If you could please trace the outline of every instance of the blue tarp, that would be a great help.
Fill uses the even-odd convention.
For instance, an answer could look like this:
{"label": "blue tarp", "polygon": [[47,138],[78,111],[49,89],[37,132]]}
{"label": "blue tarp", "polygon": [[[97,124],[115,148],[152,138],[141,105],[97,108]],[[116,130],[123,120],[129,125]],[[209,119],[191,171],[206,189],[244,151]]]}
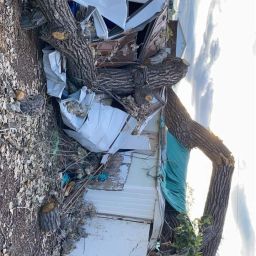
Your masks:
{"label": "blue tarp", "polygon": [[172,134],[167,131],[166,158],[162,166],[162,170],[163,180],[161,184],[162,191],[167,202],[180,213],[186,213],[186,187],[187,167],[189,159],[190,151],[180,144],[177,140]]}

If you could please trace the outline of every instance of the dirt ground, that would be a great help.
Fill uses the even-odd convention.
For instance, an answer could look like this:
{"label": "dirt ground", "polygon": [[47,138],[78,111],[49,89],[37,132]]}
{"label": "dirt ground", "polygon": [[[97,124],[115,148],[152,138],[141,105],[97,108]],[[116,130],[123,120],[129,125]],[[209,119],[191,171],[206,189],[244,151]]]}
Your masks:
{"label": "dirt ground", "polygon": [[[40,231],[38,223],[38,211],[45,197],[49,192],[58,193],[59,183],[54,149],[56,141],[56,125],[52,106],[45,94],[45,84],[42,71],[41,54],[38,48],[37,32],[22,31],[19,24],[20,10],[20,1],[15,0],[0,0],[0,149],[1,153],[0,160],[0,255],[26,256],[39,255],[59,255],[60,248],[56,248],[57,234],[45,234]],[[23,90],[28,97],[32,95],[43,95],[45,103],[42,109],[33,115],[21,113],[17,108],[15,97],[16,90]]]}

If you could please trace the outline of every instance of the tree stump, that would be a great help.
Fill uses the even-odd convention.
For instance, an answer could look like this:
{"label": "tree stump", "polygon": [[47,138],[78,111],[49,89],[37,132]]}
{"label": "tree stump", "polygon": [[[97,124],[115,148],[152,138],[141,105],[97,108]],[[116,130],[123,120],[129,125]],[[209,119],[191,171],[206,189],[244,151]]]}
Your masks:
{"label": "tree stump", "polygon": [[60,214],[58,206],[58,204],[55,198],[51,198],[40,208],[39,215],[39,222],[41,230],[45,231],[46,232],[55,232],[60,226]]}

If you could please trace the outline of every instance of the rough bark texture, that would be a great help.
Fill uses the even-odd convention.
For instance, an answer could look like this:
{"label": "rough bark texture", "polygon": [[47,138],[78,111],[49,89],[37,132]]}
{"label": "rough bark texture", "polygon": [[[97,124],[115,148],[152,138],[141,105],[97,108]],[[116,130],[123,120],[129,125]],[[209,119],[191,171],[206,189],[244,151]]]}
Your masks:
{"label": "rough bark texture", "polygon": [[[93,55],[90,47],[87,41],[81,32],[79,24],[77,24],[68,6],[67,1],[41,0],[36,0],[48,21],[48,26],[44,27],[41,37],[42,39],[64,54],[67,58],[68,62],[67,72],[70,80],[77,85],[86,85],[95,91],[105,91],[107,90],[115,94],[129,94],[134,91],[135,83],[134,77],[137,69],[136,66],[125,69],[100,69],[96,71]],[[148,66],[147,77],[148,75],[148,83],[144,85],[143,89],[147,90],[158,89],[167,85],[171,86],[175,84],[183,78],[187,72],[187,66],[180,58],[169,58],[162,64],[154,66]],[[62,40],[57,39],[54,32],[60,32]]]}
{"label": "rough bark texture", "polygon": [[[147,66],[147,83],[142,86],[144,90],[152,90],[159,89],[167,85],[172,86],[178,82],[186,75],[187,71],[187,65],[179,58],[169,58],[162,64],[157,65],[153,66]],[[124,69],[99,69],[98,74],[99,87],[117,94],[129,94],[135,91],[136,80],[135,76],[138,69],[135,65],[135,67]]]}
{"label": "rough bark texture", "polygon": [[[178,82],[187,73],[187,66],[179,59],[176,58],[172,59],[168,59],[164,64],[156,66],[148,66],[147,83],[142,85],[143,89],[151,91],[168,85],[167,96],[168,101],[165,110],[166,124],[171,133],[186,147],[190,149],[197,147],[203,151],[211,160],[213,164],[213,171],[209,190],[204,212],[206,216],[212,216],[213,220],[212,226],[205,231],[202,251],[204,255],[210,256],[215,255],[220,242],[228,203],[232,174],[234,167],[234,160],[230,151],[225,147],[220,139],[197,123],[191,119],[186,110],[170,87]],[[115,94],[127,94],[134,93],[135,87],[136,67],[125,69],[101,69],[96,71],[93,55],[91,49],[86,40],[81,33],[79,25],[76,22],[69,8],[66,0],[36,0],[48,21],[48,26],[44,27],[42,38],[66,56],[68,61],[68,75],[78,83],[85,84],[90,88],[96,91],[108,91]]]}
{"label": "rough bark texture", "polygon": [[[96,86],[96,72],[94,60],[92,52],[86,40],[81,33],[79,25],[77,24],[69,7],[67,1],[61,0],[62,1],[46,0],[36,0],[39,6],[48,21],[48,26],[46,26],[42,32],[42,39],[47,42],[66,56],[68,60],[68,70],[71,74],[69,75],[75,78],[81,83],[86,83],[88,87],[92,88]],[[57,32],[64,33],[64,40],[59,40],[54,36],[53,32]]]}
{"label": "rough bark texture", "polygon": [[210,216],[212,220],[211,226],[204,231],[203,243],[202,248],[203,255],[208,256],[215,256],[221,239],[225,218],[229,198],[231,181],[234,168],[234,159],[231,153],[219,138],[196,122],[192,120],[184,107],[176,95],[171,88],[167,88],[167,104],[165,108],[165,122],[169,130],[180,142],[182,144],[189,149],[195,148],[196,147],[203,151],[208,158],[212,161],[213,167],[212,175],[209,189],[203,216]]}

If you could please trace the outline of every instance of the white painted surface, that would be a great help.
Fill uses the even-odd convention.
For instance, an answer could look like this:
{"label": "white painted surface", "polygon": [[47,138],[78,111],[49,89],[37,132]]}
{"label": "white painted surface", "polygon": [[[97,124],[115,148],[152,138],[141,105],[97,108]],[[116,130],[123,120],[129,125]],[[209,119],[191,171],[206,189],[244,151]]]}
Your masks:
{"label": "white painted surface", "polygon": [[[133,153],[129,174],[126,182],[123,191],[116,191],[94,190],[90,189],[84,197],[86,201],[93,201],[97,211],[97,216],[87,220],[85,227],[88,237],[77,242],[76,249],[68,256],[147,256],[147,248],[153,248],[155,245],[162,228],[164,211],[164,202],[156,176],[159,170],[159,153],[157,149],[155,155],[151,156],[143,154]],[[159,114],[150,121],[145,129],[148,132],[159,132]],[[153,221],[152,237],[149,237],[149,229]]]}
{"label": "white painted surface", "polygon": [[126,0],[104,0],[106,1],[98,0],[75,0],[75,2],[76,2],[83,6],[92,6],[96,7],[97,10],[100,15],[106,18],[122,28],[125,28],[128,10]]}
{"label": "white painted surface", "polygon": [[131,218],[138,218],[144,220],[148,220],[152,221],[153,219],[155,203],[157,195],[155,177],[156,176],[157,156],[147,156],[142,154],[134,153],[131,164],[127,180],[124,186],[124,190],[122,191],[87,190],[89,191],[85,195],[85,200],[92,201],[96,208],[98,214],[104,214],[120,216]]}
{"label": "white painted surface", "polygon": [[108,151],[112,143],[116,139],[125,123],[128,117],[127,113],[119,109],[104,105],[95,101],[91,106],[91,108],[88,113],[88,117],[81,127],[75,131],[67,129],[64,130],[69,136],[73,138],[77,141],[83,146],[87,149],[93,152],[99,152]]}
{"label": "white painted surface", "polygon": [[150,239],[148,246],[148,249],[151,250],[156,247],[157,241],[158,241],[161,234],[162,228],[164,223],[165,215],[165,200],[162,193],[160,185],[160,179],[157,186],[158,195],[155,206],[154,216],[152,233]]}
{"label": "white painted surface", "polygon": [[[154,0],[145,5],[145,6],[129,19],[128,18],[128,13],[127,0],[104,0],[106,1],[98,0],[74,0],[82,6],[86,6],[90,5],[96,7],[96,12],[93,13],[95,20],[98,22],[93,24],[96,26],[97,35],[101,38],[105,39],[108,37],[106,28],[107,28],[103,18],[104,17],[111,21],[117,25],[125,31],[132,29],[140,25],[145,22],[151,18],[158,12],[160,12],[164,5],[165,0]],[[97,17],[94,13],[98,13]],[[138,1],[141,2],[146,2],[144,1]]]}
{"label": "white painted surface", "polygon": [[155,203],[155,199],[156,197],[154,189],[148,189],[142,190],[144,189],[133,187],[135,188],[127,188],[123,191],[113,191],[93,190],[89,190],[87,194],[85,195],[85,199],[92,202],[95,206],[98,214],[103,214],[126,217],[127,218],[138,218],[144,220],[153,220],[153,214]]}
{"label": "white painted surface", "polygon": [[125,27],[125,30],[128,30],[136,27],[142,24],[151,18],[158,12],[160,12],[163,8],[165,1],[166,0],[153,0],[147,4],[136,14],[129,19],[128,20]]}
{"label": "white painted surface", "polygon": [[[148,246],[148,250],[153,250],[151,249],[155,248],[161,234],[163,225],[164,224],[165,214],[165,199],[162,192],[161,187],[161,175],[162,171],[160,166],[162,165],[162,159],[161,154],[162,156],[162,150],[166,148],[162,145],[160,145],[162,136],[163,129],[159,127],[159,134],[158,132],[160,144],[159,142],[158,159],[158,164],[159,168],[157,168],[157,174],[158,178],[156,179],[157,197],[154,214],[153,225],[152,232]],[[156,120],[160,120],[160,116],[163,114],[161,113],[160,112],[159,119]],[[157,122],[156,126],[159,123]]]}
{"label": "white painted surface", "polygon": [[186,48],[182,58],[186,60],[187,62],[191,63],[191,59],[193,58],[192,53],[194,49],[193,38],[194,40],[194,31],[193,29],[194,25],[197,15],[197,10],[198,2],[200,2],[201,1],[187,0],[180,0],[176,1],[176,0],[174,2],[174,7],[175,11],[173,17],[174,20],[179,20],[183,32],[185,37],[186,43]]}
{"label": "white painted surface", "polygon": [[95,217],[88,220],[85,226],[86,232],[89,233],[87,237],[82,239],[76,244],[77,248],[69,256],[135,256],[145,256],[147,253],[148,238],[150,225],[149,224],[120,220],[102,218]]}
{"label": "white painted surface", "polygon": [[[155,205],[157,197],[156,180],[156,176],[158,164],[158,151],[153,156],[137,153],[133,153],[129,173],[123,191],[88,190],[87,194],[85,194],[85,200],[93,202],[99,215],[104,215],[121,216],[125,218],[130,218],[139,219],[142,221],[153,221]],[[150,121],[145,129],[147,131],[157,132],[159,129],[159,114]]]}
{"label": "white painted surface", "polygon": [[181,25],[181,24],[178,19],[177,29],[177,33],[176,48],[176,56],[182,58],[186,47],[186,41],[182,26]]}

